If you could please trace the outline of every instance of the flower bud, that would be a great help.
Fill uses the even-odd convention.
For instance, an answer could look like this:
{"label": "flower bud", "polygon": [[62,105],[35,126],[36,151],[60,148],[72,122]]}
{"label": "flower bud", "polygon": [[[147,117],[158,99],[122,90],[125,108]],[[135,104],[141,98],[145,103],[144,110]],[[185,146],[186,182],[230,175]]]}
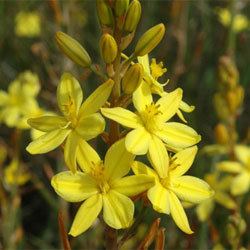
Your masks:
{"label": "flower bud", "polygon": [[134,55],[137,56],[143,56],[149,53],[159,44],[163,37],[165,32],[165,26],[161,23],[151,28],[144,33],[139,40],[135,48]]}
{"label": "flower bud", "polygon": [[214,130],[216,141],[220,144],[227,144],[229,141],[229,134],[227,129],[224,124],[221,123],[217,124],[217,125]]}
{"label": "flower bud", "polygon": [[105,63],[109,64],[113,62],[115,59],[117,55],[118,49],[115,39],[109,34],[107,33],[105,34],[103,34],[100,40],[100,42],[99,44],[102,57],[105,62]]}
{"label": "flower bud", "polygon": [[236,87],[235,90],[237,102],[238,107],[239,109],[242,104],[244,99],[244,93],[245,95],[244,91],[244,87],[243,89],[240,85]]}
{"label": "flower bud", "polygon": [[143,77],[143,68],[140,63],[135,63],[137,64],[132,65],[126,72],[122,80],[122,88],[125,94],[131,94],[137,89],[141,82]]}
{"label": "flower bud", "polygon": [[226,99],[228,106],[229,109],[231,113],[235,113],[238,107],[238,97],[235,91],[228,91],[226,94]]}
{"label": "flower bud", "polygon": [[126,12],[128,8],[129,4],[129,0],[116,0],[115,3],[115,12],[116,16],[119,16],[117,17],[124,15]]}
{"label": "flower bud", "polygon": [[96,0],[97,12],[100,22],[103,25],[111,27],[113,26],[113,16],[111,8],[106,4],[105,0]]}
{"label": "flower bud", "polygon": [[214,96],[214,107],[218,116],[221,120],[228,120],[228,119],[230,115],[230,111],[228,107],[227,101],[225,99],[223,94],[219,92],[216,92]]}
{"label": "flower bud", "polygon": [[227,89],[232,89],[237,86],[239,79],[239,73],[235,64],[230,57],[226,56],[223,56],[219,58],[219,65],[218,70],[219,84],[223,87]]}
{"label": "flower bud", "polygon": [[83,67],[88,67],[90,66],[92,62],[90,57],[86,50],[82,47],[80,43],[68,35],[60,31],[58,32],[57,32],[55,36],[56,40],[57,43],[62,52],[67,56],[74,62],[78,64]]}
{"label": "flower bud", "polygon": [[124,31],[128,32],[132,32],[135,31],[136,28],[140,19],[141,15],[141,5],[139,1],[138,0],[134,0],[129,6],[126,17],[124,25]]}

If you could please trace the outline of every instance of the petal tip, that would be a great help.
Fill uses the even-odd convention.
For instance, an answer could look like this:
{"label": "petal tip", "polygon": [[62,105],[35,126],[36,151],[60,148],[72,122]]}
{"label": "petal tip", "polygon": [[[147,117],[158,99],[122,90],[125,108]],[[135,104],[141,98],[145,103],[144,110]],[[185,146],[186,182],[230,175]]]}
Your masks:
{"label": "petal tip", "polygon": [[75,231],[76,230],[71,229],[70,230],[68,234],[74,237],[78,236],[80,234]]}

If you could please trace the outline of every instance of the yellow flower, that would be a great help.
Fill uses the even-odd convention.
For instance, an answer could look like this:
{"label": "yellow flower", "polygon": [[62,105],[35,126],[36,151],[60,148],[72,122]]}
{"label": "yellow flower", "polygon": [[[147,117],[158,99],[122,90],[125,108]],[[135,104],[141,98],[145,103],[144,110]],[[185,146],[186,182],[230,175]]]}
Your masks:
{"label": "yellow flower", "polygon": [[7,185],[23,185],[31,179],[31,175],[26,171],[24,171],[24,168],[23,168],[21,163],[20,162],[17,158],[14,158],[11,162],[4,170],[4,180]]}
{"label": "yellow flower", "polygon": [[0,90],[0,121],[4,122],[7,126],[12,127],[19,127],[19,123],[24,119],[27,113],[32,107],[37,106],[36,97],[40,90],[40,86],[38,76],[29,71],[25,71],[18,76],[17,79],[10,83],[8,88],[8,92]]}
{"label": "yellow flower", "polygon": [[[137,58],[139,63],[143,66],[144,70],[144,81],[149,85],[151,92],[157,94],[161,96],[166,95],[169,93],[165,92],[163,87],[168,83],[162,84],[158,82],[158,78],[162,76],[167,70],[166,68],[163,68],[163,63],[161,62],[157,64],[155,59],[152,59],[152,62],[150,66],[149,62],[149,58],[147,54],[145,56]],[[194,106],[189,105],[183,101],[181,101],[179,105],[179,109],[177,110],[177,114],[180,119],[185,122],[187,122],[186,121],[181,111],[183,111],[189,113],[193,111],[194,110]]]}
{"label": "yellow flower", "polygon": [[196,212],[200,221],[206,221],[209,217],[213,210],[216,202],[228,209],[235,209],[237,205],[227,192],[230,188],[232,180],[232,176],[227,176],[220,179],[219,180],[218,172],[216,172],[209,174],[205,175],[205,180],[211,187],[214,191],[215,191],[214,196],[198,205],[196,209]]}
{"label": "yellow flower", "polygon": [[250,187],[250,147],[249,147],[242,145],[237,145],[235,148],[235,153],[236,157],[239,161],[240,162],[234,161],[223,161],[217,164],[217,168],[222,171],[228,172],[236,175],[233,179],[231,185],[231,193],[234,195],[240,195],[248,192]]}
{"label": "yellow flower", "polygon": [[22,11],[18,13],[15,19],[16,24],[15,28],[15,32],[17,36],[24,37],[36,37],[40,35],[41,31],[41,22],[39,14],[35,12],[24,12]]}
{"label": "yellow flower", "polygon": [[70,73],[64,73],[58,86],[57,91],[57,99],[59,108],[63,115],[62,116],[56,115],[49,115],[36,118],[32,118],[28,120],[30,126],[46,133],[28,145],[27,151],[32,154],[40,154],[48,152],[54,149],[63,143],[67,137],[64,149],[64,154],[65,160],[70,169],[74,172],[76,171],[76,156],[78,145],[81,140],[89,140],[97,136],[104,131],[105,125],[105,121],[101,115],[97,112],[106,101],[108,98],[112,89],[113,81],[109,80],[100,86],[82,103],[83,96],[80,84]]}
{"label": "yellow flower", "polygon": [[[241,14],[236,14],[234,17],[233,23],[232,26],[234,32],[240,32],[248,28],[249,28],[249,21],[247,17]],[[216,11],[217,14],[219,18],[219,20],[225,27],[229,27],[231,23],[232,19],[232,15],[229,11],[228,9],[222,8],[218,8]]]}
{"label": "yellow flower", "polygon": [[188,220],[182,205],[179,199],[186,202],[199,203],[206,199],[210,198],[213,194],[213,192],[207,183],[201,179],[183,174],[187,172],[192,164],[198,148],[194,146],[176,153],[165,166],[165,170],[167,174],[166,178],[162,178],[160,173],[148,167],[143,163],[136,161],[133,164],[132,168],[135,174],[146,174],[155,178],[155,185],[147,191],[147,195],[155,210],[161,213],[170,214],[178,227],[187,234],[194,233],[190,228]]}
{"label": "yellow flower", "polygon": [[166,122],[175,115],[179,106],[182,96],[182,91],[180,88],[162,97],[155,103],[154,102],[149,88],[147,84],[143,82],[133,94],[133,103],[138,113],[134,113],[128,110],[119,107],[113,108],[102,108],[101,111],[104,116],[117,122],[128,128],[132,128],[133,130],[129,132],[126,136],[125,144],[128,151],[136,155],[141,155],[149,153],[149,157],[152,161],[154,166],[158,168],[157,170],[162,177],[166,177],[167,173],[165,167],[168,161],[168,155],[164,143],[169,148],[177,150],[191,146],[199,142],[201,137],[192,128],[180,123],[174,122]]}
{"label": "yellow flower", "polygon": [[70,230],[69,234],[76,236],[86,231],[92,224],[103,209],[103,220],[111,227],[117,229],[129,227],[132,223],[134,211],[134,205],[132,201],[129,197],[141,193],[151,187],[154,183],[154,178],[144,175],[130,176],[124,177],[129,172],[134,156],[126,150],[124,143],[124,138],[111,146],[107,152],[103,163],[95,150],[84,141],[81,141],[81,145],[77,155],[78,161],[81,168],[84,172],[77,171],[75,174],[69,171],[62,172],[56,175],[52,178],[51,183],[57,194],[67,201],[72,202],[84,202],[80,207],[76,215]]}

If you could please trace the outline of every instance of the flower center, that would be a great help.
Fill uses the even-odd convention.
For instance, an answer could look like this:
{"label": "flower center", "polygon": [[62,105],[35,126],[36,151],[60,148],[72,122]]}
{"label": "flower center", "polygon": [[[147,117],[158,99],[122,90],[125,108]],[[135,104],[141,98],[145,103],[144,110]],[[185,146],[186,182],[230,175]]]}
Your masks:
{"label": "flower center", "polygon": [[170,178],[168,175],[167,177],[160,179],[160,183],[166,188],[168,189],[171,185]]}
{"label": "flower center", "polygon": [[140,113],[140,115],[146,129],[150,132],[152,132],[158,129],[159,129],[159,124],[157,121],[158,118],[160,114],[162,114],[160,110],[159,109],[160,106],[153,103],[150,103],[152,104],[146,106],[145,110]]}
{"label": "flower center", "polygon": [[171,190],[172,189],[177,188],[180,184],[174,182],[174,180],[171,180],[171,176],[168,175],[167,177],[160,179],[160,182],[163,186],[164,187],[167,189]]}
{"label": "flower center", "polygon": [[77,126],[78,118],[77,113],[76,104],[72,96],[68,95],[67,98],[66,102],[62,105],[63,109],[63,112],[67,120],[72,124],[69,125],[73,128],[75,128]]}
{"label": "flower center", "polygon": [[98,184],[100,192],[103,194],[105,194],[109,191],[110,187],[105,177],[104,168],[103,162],[98,163],[100,164],[95,164],[91,170],[91,174],[94,179],[95,179],[97,184]]}

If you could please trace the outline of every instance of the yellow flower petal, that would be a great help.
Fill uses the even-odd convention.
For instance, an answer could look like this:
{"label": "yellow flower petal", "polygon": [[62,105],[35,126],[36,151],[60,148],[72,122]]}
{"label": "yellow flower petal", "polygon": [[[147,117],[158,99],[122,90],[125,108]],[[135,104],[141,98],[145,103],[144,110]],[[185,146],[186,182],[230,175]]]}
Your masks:
{"label": "yellow flower petal", "polygon": [[216,166],[217,169],[221,171],[224,171],[230,173],[239,173],[243,171],[243,167],[241,163],[234,161],[221,161],[223,162],[219,162]]}
{"label": "yellow flower petal", "polygon": [[104,116],[108,118],[117,122],[126,127],[133,128],[137,128],[142,126],[142,124],[140,118],[134,113],[130,111],[123,108],[117,107],[115,108],[102,108],[101,111]]}
{"label": "yellow flower petal", "polygon": [[102,207],[102,197],[99,193],[87,199],[81,206],[78,210],[78,211],[75,217],[69,233],[71,235],[75,237],[84,232],[90,227],[98,216],[101,211]]}
{"label": "yellow flower petal", "polygon": [[136,155],[142,155],[148,153],[149,143],[151,136],[145,129],[144,127],[140,127],[128,133],[125,140],[125,145],[127,150],[132,153]]}
{"label": "yellow flower petal", "polygon": [[186,102],[182,101],[181,101],[179,106],[180,110],[184,111],[184,112],[188,113],[192,112],[195,108],[194,106],[190,105],[189,106]]}
{"label": "yellow flower petal", "polygon": [[84,140],[88,140],[92,139],[96,137],[104,131],[105,127],[105,121],[103,117],[98,113],[94,113],[85,117],[85,116],[80,119],[75,130]]}
{"label": "yellow flower petal", "polygon": [[8,127],[13,127],[17,124],[20,117],[20,110],[16,107],[7,107],[3,112],[1,115],[3,118],[2,118],[5,122]]}
{"label": "yellow flower petal", "polygon": [[130,226],[132,222],[133,218],[134,210],[134,205],[132,201],[127,197],[113,190],[110,191],[110,192],[104,195],[103,196],[103,217],[105,222],[111,227],[117,229],[126,228]]}
{"label": "yellow flower petal", "polygon": [[155,186],[154,186],[148,190],[147,194],[148,198],[152,204],[154,210],[161,213],[169,214],[170,212],[169,197],[169,193],[166,188],[165,188],[158,182],[156,182]]}
{"label": "yellow flower petal", "polygon": [[104,83],[100,86],[85,100],[80,109],[79,116],[86,116],[94,113],[98,111],[105,103],[109,97],[112,90],[112,88],[114,84],[113,80],[110,79]]}
{"label": "yellow flower petal", "polygon": [[80,140],[78,147],[77,154],[77,161],[81,169],[85,172],[89,173],[91,169],[92,169],[94,165],[99,165],[97,164],[101,162],[101,160],[99,156],[95,150],[84,140]]}
{"label": "yellow flower petal", "polygon": [[143,174],[151,176],[155,178],[157,182],[158,180],[159,182],[159,178],[157,174],[153,169],[148,167],[148,166],[141,162],[135,161],[134,161],[132,165],[132,169],[133,171],[136,175]]}
{"label": "yellow flower petal", "polygon": [[[228,175],[226,176],[225,176],[221,178],[218,181],[218,178],[216,178],[216,188],[220,190],[221,191],[228,191],[230,189],[232,181],[234,177],[231,174],[230,176]],[[205,178],[205,182],[206,180],[211,186],[214,184],[210,184],[209,181],[208,182]]]}
{"label": "yellow flower petal", "polygon": [[[36,97],[38,94],[40,90],[40,84],[38,75],[28,70],[27,70],[22,73],[18,75],[18,80],[23,83],[21,83],[22,89],[24,93],[27,97]],[[20,95],[20,92],[17,92],[18,95]]]}
{"label": "yellow flower petal", "polygon": [[168,154],[163,142],[157,137],[156,136],[152,136],[149,142],[149,148],[148,157],[152,165],[158,174],[161,178],[165,178],[168,174],[169,159]]}
{"label": "yellow flower petal", "polygon": [[228,209],[235,209],[237,208],[237,204],[235,202],[227,193],[219,191],[216,191],[215,194],[214,199],[217,200],[215,201]]}
{"label": "yellow flower petal", "polygon": [[138,62],[143,66],[144,71],[148,74],[150,74],[149,58],[147,53],[146,55],[139,57],[137,57]]}
{"label": "yellow flower petal", "polygon": [[173,179],[172,182],[171,190],[182,200],[193,203],[199,203],[211,197],[214,193],[214,192],[206,182],[198,178],[191,176],[181,176]]}
{"label": "yellow flower petal", "polygon": [[248,165],[250,165],[250,147],[249,147],[242,145],[236,145],[235,150],[235,154],[238,160],[240,160],[243,164],[247,166]]}
{"label": "yellow flower petal", "polygon": [[37,139],[36,140],[31,142],[26,148],[27,151],[31,154],[42,154],[51,151],[57,147],[61,144],[62,144],[65,139],[69,134],[71,131],[72,130],[64,129],[58,129],[60,130],[55,130],[47,133],[41,136]]}
{"label": "yellow flower petal", "polygon": [[185,123],[187,123],[187,121],[180,110],[178,109],[176,113],[179,118]]}
{"label": "yellow flower petal", "polygon": [[245,172],[242,172],[242,173],[238,175],[233,179],[231,187],[231,193],[234,195],[240,195],[248,192],[250,185],[250,177],[249,173]]}
{"label": "yellow flower petal", "polygon": [[53,130],[67,128],[67,127],[69,124],[69,123],[64,117],[60,116],[55,116],[49,115],[47,116],[43,116],[35,118],[31,118],[27,120],[28,124],[33,128],[44,132],[48,132]]}
{"label": "yellow flower petal", "polygon": [[0,90],[0,106],[4,106],[8,100],[8,94],[4,91]]}
{"label": "yellow flower petal", "polygon": [[171,215],[177,226],[184,232],[188,234],[192,234],[193,232],[190,227],[189,224],[186,214],[183,208],[181,203],[177,197],[173,192],[169,192],[169,196],[170,208]]}
{"label": "yellow flower petal", "polygon": [[113,180],[125,176],[129,171],[135,156],[126,150],[125,145],[125,139],[121,139],[110,147],[106,154],[104,162],[105,170],[105,174],[108,179]]}
{"label": "yellow flower petal", "polygon": [[141,112],[141,111],[145,110],[146,106],[151,104],[153,101],[153,100],[149,86],[145,81],[142,81],[140,85],[133,94],[133,103],[137,111]]}
{"label": "yellow flower petal", "polygon": [[167,122],[169,123],[165,123],[161,130],[154,132],[168,145],[166,146],[177,148],[184,148],[192,146],[200,141],[201,137],[197,133],[195,130],[188,126],[180,123],[172,122]]}
{"label": "yellow flower petal", "polygon": [[81,138],[79,138],[79,135],[72,131],[68,136],[66,140],[66,141],[64,149],[64,159],[67,165],[72,172],[75,173],[77,169],[76,162],[76,158],[78,145]]}
{"label": "yellow flower petal", "polygon": [[[177,177],[182,175],[187,172],[193,163],[195,157],[198,150],[197,146],[193,146],[193,147],[188,148],[180,151],[173,156],[172,161],[172,165],[174,168],[170,170],[170,175],[173,176]],[[171,166],[170,167],[171,169]]]}
{"label": "yellow flower petal", "polygon": [[165,122],[175,115],[179,107],[182,97],[182,89],[179,88],[174,91],[170,93],[167,93],[163,96],[157,101],[156,106],[159,105],[159,110],[161,113],[160,119]]}
{"label": "yellow flower petal", "polygon": [[155,182],[154,179],[154,177],[145,175],[144,174],[140,174],[136,176],[130,176],[119,179],[114,180],[111,184],[111,188],[116,191],[124,195],[129,196],[134,196],[139,194],[145,191],[153,186]]}
{"label": "yellow flower petal", "polygon": [[57,89],[57,99],[58,105],[62,113],[66,116],[70,114],[77,114],[79,110],[80,106],[82,102],[83,96],[81,87],[77,79],[73,77],[70,73],[64,73],[61,78],[60,82]]}
{"label": "yellow flower petal", "polygon": [[52,177],[51,184],[57,194],[65,200],[69,202],[79,202],[89,198],[89,197],[98,193],[98,188],[95,181],[88,175],[81,172],[76,172],[75,174],[70,171],[65,171],[59,173]]}
{"label": "yellow flower petal", "polygon": [[212,212],[214,208],[214,204],[215,206],[213,199],[209,199],[207,200],[206,200],[197,206],[196,211],[197,214],[200,221],[203,222],[207,220]]}

